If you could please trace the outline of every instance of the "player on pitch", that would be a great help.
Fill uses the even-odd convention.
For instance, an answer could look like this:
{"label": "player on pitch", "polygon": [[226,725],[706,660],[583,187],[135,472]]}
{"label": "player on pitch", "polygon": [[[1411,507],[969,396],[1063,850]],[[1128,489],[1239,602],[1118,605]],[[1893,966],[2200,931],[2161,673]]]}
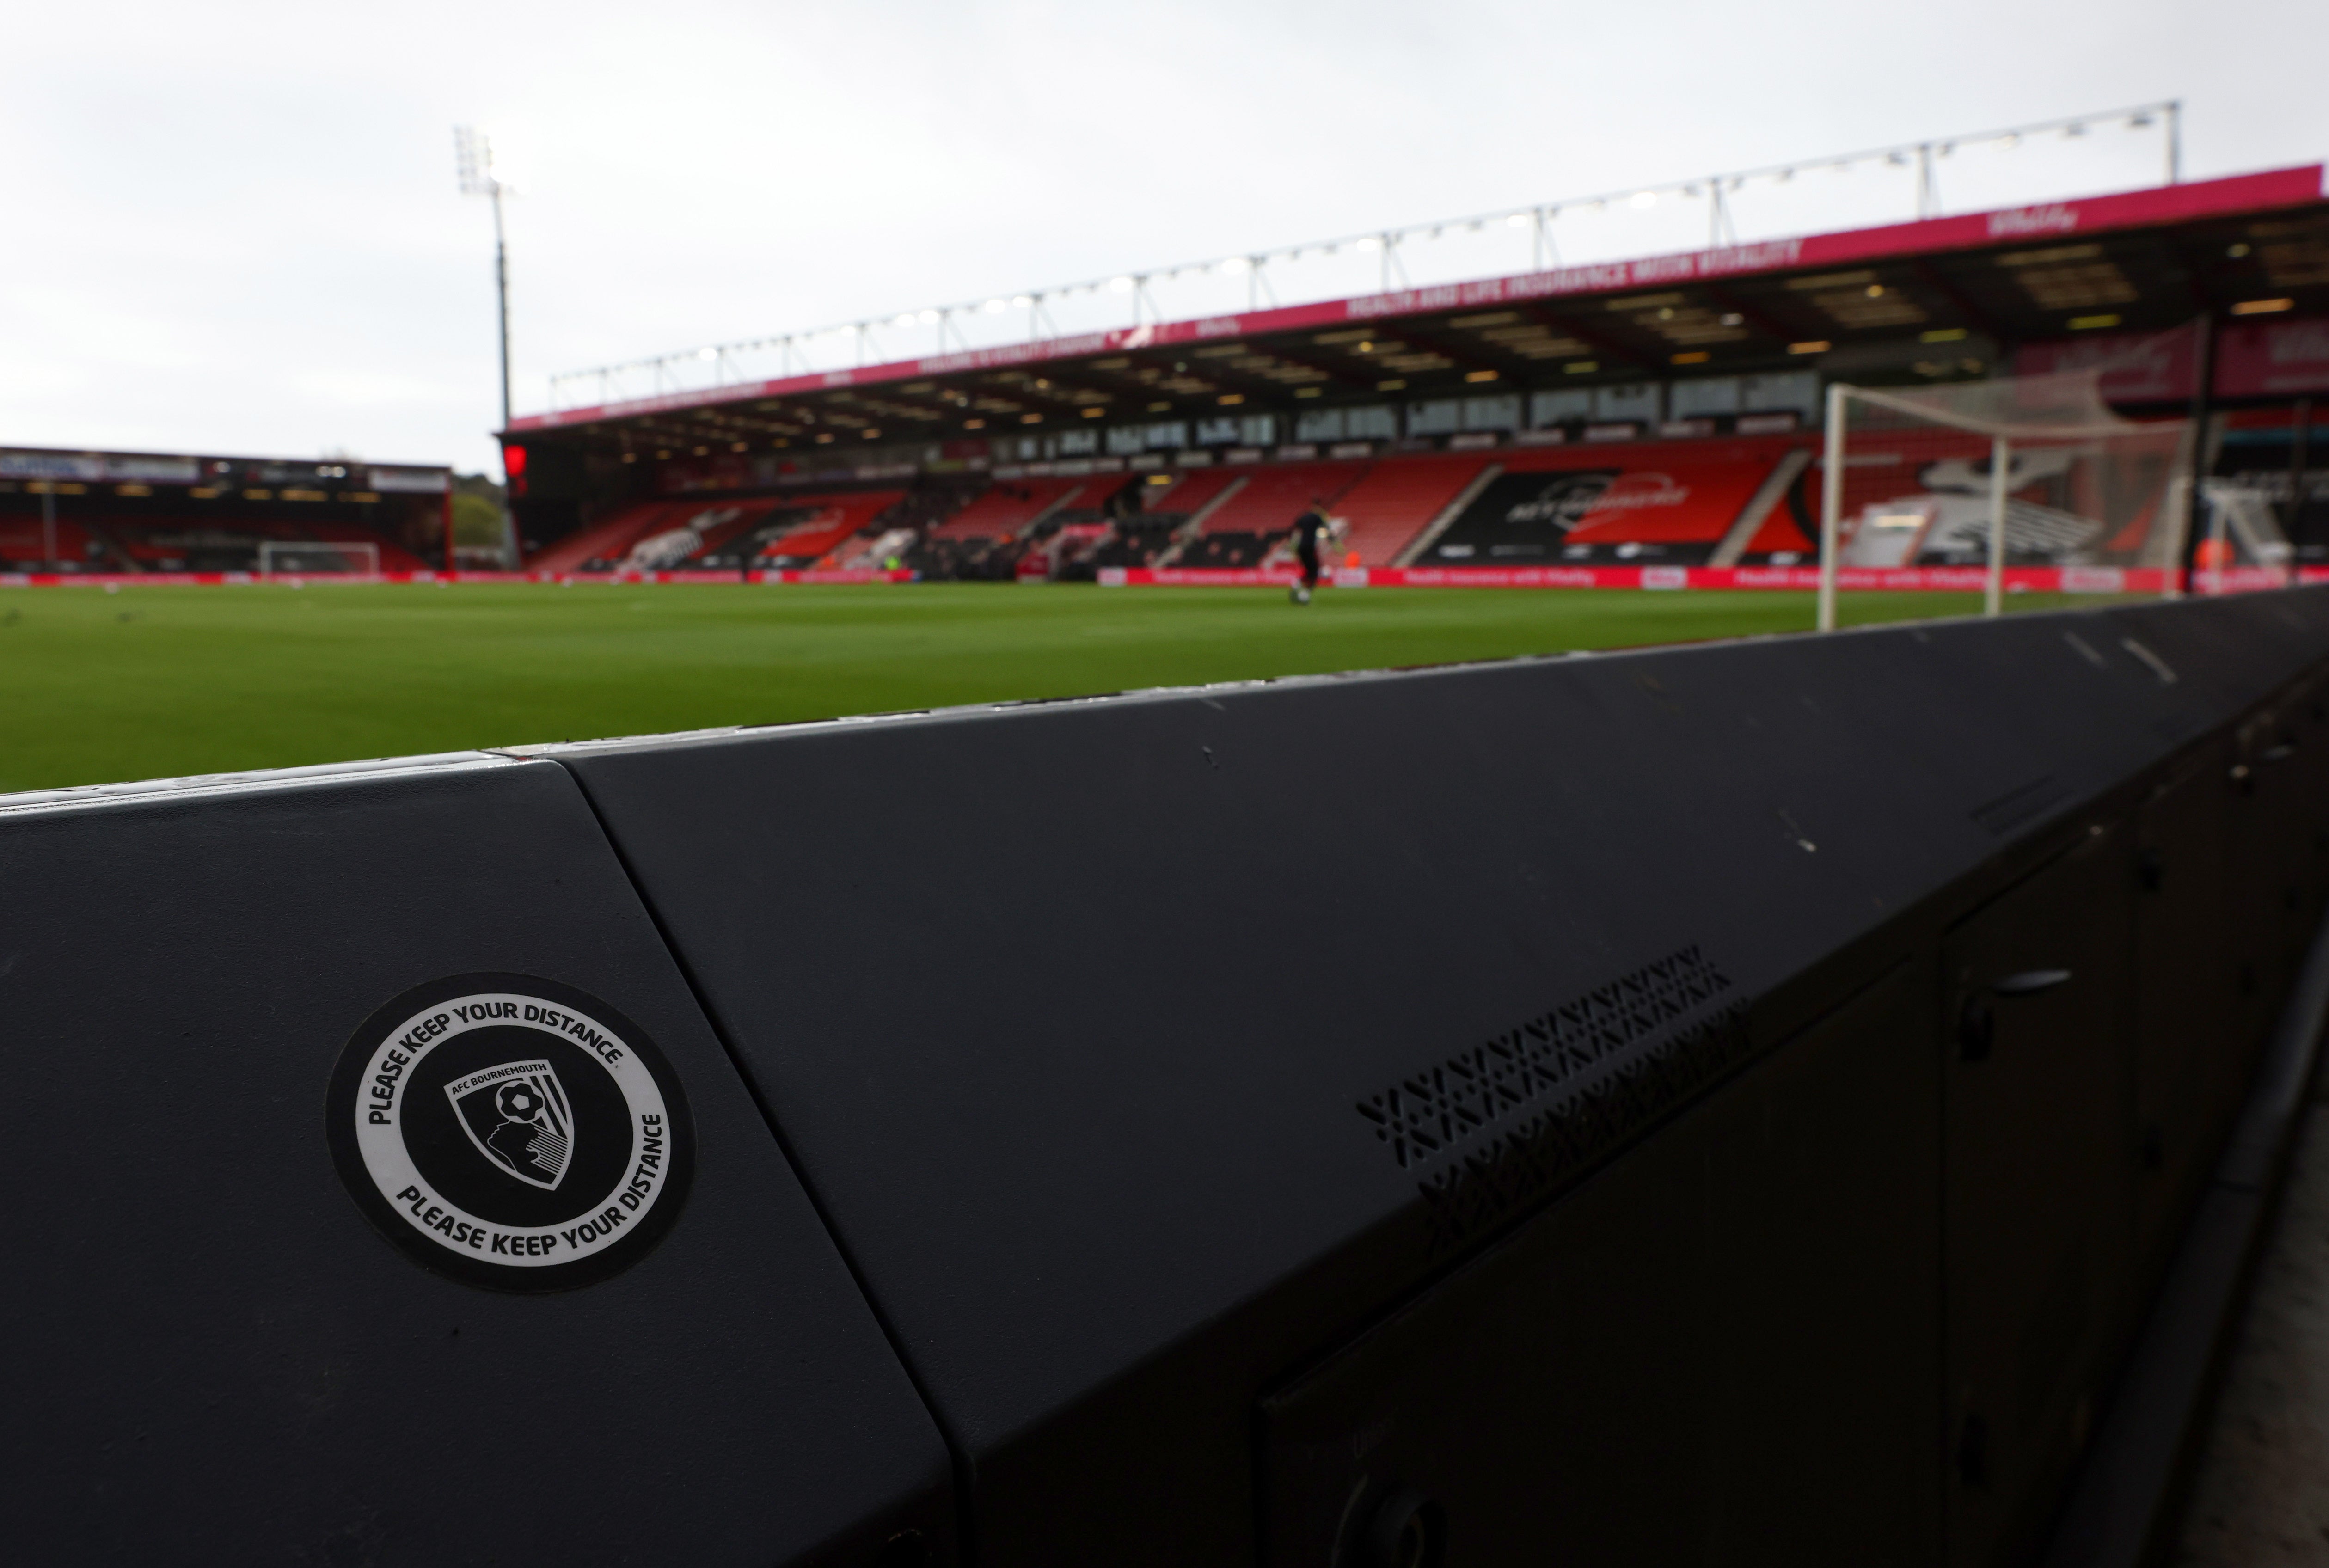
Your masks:
{"label": "player on pitch", "polygon": [[1324,497],[1314,497],[1312,504],[1294,523],[1297,558],[1302,569],[1302,581],[1289,589],[1289,601],[1298,605],[1308,605],[1321,573],[1320,536],[1333,537],[1341,532],[1341,524],[1326,514]]}

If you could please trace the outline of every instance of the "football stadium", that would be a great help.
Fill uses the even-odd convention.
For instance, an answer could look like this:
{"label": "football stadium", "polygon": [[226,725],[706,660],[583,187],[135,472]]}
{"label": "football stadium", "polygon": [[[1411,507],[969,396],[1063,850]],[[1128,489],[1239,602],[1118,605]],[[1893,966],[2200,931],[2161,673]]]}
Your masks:
{"label": "football stadium", "polygon": [[[504,188],[465,128],[461,188],[493,200],[501,336],[500,478],[440,461],[0,445],[0,1143],[15,1157],[0,1212],[0,1512],[22,1563],[908,1568],[2230,1568],[2323,1560],[2329,1511],[2329,188],[2317,161],[2185,178],[2179,103],[2162,103],[1128,273],[555,374],[540,407],[512,408]],[[1944,213],[1938,171],[1980,146],[2083,143],[2164,134],[2164,178]],[[1916,216],[1741,239],[1742,193],[1862,165],[1916,181]],[[1571,223],[1685,204],[1707,242],[1585,261]],[[1377,287],[1305,290],[1305,257]]]}
{"label": "football stadium", "polygon": [[[195,454],[0,451],[0,582],[84,590],[22,600],[12,637],[54,657],[61,678],[0,699],[18,736],[0,784],[27,788],[551,739],[1745,634],[1813,625],[1825,511],[1845,623],[1977,609],[1992,555],[2014,604],[2275,583],[2329,571],[2329,519],[2311,410],[2329,384],[2329,205],[2317,165],[1885,225],[1061,335],[1030,297],[1027,340],[519,414],[502,434],[507,523],[457,540],[448,469]],[[1294,524],[1313,506],[1332,517],[1313,626],[1260,613],[1299,578]],[[1994,440],[2015,437],[1997,550],[1989,544]],[[950,584],[1085,585],[1036,604]],[[1589,603],[1579,589],[1685,590],[1685,598]],[[621,370],[559,377],[564,393],[621,386]],[[820,599],[712,593],[721,588],[816,587]],[[666,356],[670,366],[740,364],[726,348]],[[621,588],[700,586],[685,608]],[[450,583],[458,595],[420,608],[407,588]],[[156,597],[147,588],[230,585],[227,595]],[[297,604],[244,584],[330,589]],[[1520,604],[1482,590],[1554,590]],[[289,631],[310,656],[274,657]],[[120,723],[80,724],[93,701]],[[577,601],[538,586],[593,586]],[[1170,586],[1172,606],[1131,602]]]}

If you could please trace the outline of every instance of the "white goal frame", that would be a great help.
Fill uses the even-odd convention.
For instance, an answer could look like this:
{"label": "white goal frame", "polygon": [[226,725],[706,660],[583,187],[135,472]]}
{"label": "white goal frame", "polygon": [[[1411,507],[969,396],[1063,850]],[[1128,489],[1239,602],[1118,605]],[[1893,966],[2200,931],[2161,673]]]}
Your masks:
{"label": "white goal frame", "polygon": [[[379,544],[369,541],[313,541],[302,542],[269,540],[259,543],[258,572],[261,577],[286,576],[349,575],[378,577],[381,573]],[[283,554],[313,555],[330,553],[354,560],[360,557],[365,564],[347,571],[337,569],[281,571],[274,565],[276,556]]]}
{"label": "white goal frame", "polygon": [[[1847,463],[1847,423],[1853,401],[1991,439],[1991,463],[1985,546],[1985,616],[2003,614],[2005,547],[2013,435],[2041,439],[2119,433],[2107,425],[2005,424],[1930,407],[1870,389],[1833,382],[1825,393],[1816,626],[1821,632],[1835,630],[1843,489]],[[2180,561],[2183,536],[2188,534],[2194,495],[2188,428],[2179,476],[2171,482],[2167,507],[2177,533],[2175,556]],[[2164,598],[2177,595],[2172,571]]]}

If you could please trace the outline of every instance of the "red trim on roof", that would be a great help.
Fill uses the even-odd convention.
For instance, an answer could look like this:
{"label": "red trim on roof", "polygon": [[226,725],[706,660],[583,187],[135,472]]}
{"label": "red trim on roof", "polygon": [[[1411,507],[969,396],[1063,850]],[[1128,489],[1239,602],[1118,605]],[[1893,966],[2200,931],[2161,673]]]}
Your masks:
{"label": "red trim on roof", "polygon": [[2316,202],[2324,196],[2324,165],[2315,165],[1972,214],[1424,288],[1200,319],[1104,331],[852,369],[778,378],[708,391],[683,392],[513,419],[511,432],[545,430],[678,408],[700,407],[841,387],[1062,360],[1185,342],[1248,335],[1515,301],[1592,294],[1935,252],[2224,216]]}

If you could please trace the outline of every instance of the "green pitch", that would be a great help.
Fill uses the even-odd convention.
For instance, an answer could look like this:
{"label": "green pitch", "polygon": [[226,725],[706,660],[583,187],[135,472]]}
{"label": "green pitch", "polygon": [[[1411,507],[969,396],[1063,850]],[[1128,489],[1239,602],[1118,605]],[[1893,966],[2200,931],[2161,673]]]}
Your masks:
{"label": "green pitch", "polygon": [[[1325,590],[1305,610],[1276,590],[936,585],[850,587],[269,586],[0,590],[0,789],[17,789],[741,723],[762,723],[997,700],[1798,630],[1812,622],[1809,595],[1765,591]],[[1969,613],[1978,603],[1966,595],[1847,595],[1846,621]]]}

